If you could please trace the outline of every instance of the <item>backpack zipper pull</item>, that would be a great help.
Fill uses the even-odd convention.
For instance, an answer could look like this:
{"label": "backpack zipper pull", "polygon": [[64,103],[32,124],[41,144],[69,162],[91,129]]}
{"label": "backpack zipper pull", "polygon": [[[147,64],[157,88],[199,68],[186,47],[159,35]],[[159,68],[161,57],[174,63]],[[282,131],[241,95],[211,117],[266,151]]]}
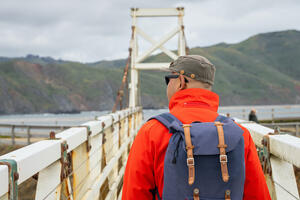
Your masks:
{"label": "backpack zipper pull", "polygon": [[230,190],[226,190],[225,193],[225,200],[231,200],[231,195],[230,197],[231,191]]}
{"label": "backpack zipper pull", "polygon": [[196,187],[193,191],[193,200],[200,200],[199,195],[199,189],[197,188]]}

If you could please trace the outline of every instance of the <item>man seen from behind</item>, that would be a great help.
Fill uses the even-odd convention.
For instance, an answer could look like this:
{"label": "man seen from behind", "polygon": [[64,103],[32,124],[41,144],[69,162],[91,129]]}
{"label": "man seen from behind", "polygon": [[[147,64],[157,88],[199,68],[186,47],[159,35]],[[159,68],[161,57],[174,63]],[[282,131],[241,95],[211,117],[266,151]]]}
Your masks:
{"label": "man seen from behind", "polygon": [[[212,180],[202,180],[198,173],[192,175],[196,178],[194,182],[186,186],[174,183],[168,183],[164,178],[166,168],[165,163],[165,158],[169,143],[173,133],[159,121],[155,119],[151,119],[142,126],[137,135],[131,148],[126,167],[124,178],[124,182],[122,196],[122,200],[144,200],[161,199],[168,200],[166,188],[165,184],[171,184],[177,187],[177,191],[170,191],[175,193],[185,187],[189,188],[200,182],[206,182],[208,186]],[[170,74],[165,77],[167,88],[167,95],[169,102],[169,112],[179,120],[183,124],[191,124],[198,123],[215,122],[219,115],[218,113],[219,99],[218,95],[211,90],[214,83],[215,72],[216,68],[209,60],[204,57],[197,55],[190,55],[188,56],[181,56],[169,65]],[[244,177],[241,187],[243,191],[231,191],[231,193],[238,192],[242,194],[242,199],[247,200],[267,200],[271,199],[261,167],[255,146],[248,130],[232,121],[241,131],[243,142],[243,162],[242,167],[244,172],[240,175]],[[198,187],[194,193],[184,199],[201,199],[207,192]],[[215,165],[211,171],[216,170],[215,174],[222,174],[225,168],[220,167],[219,159],[216,159]],[[190,164],[194,164],[187,162],[183,163],[184,172],[176,172],[176,174],[183,173],[190,178]],[[230,171],[232,160],[228,159],[224,160],[220,158],[220,162],[225,162],[227,172]],[[222,199],[230,199],[237,200],[230,193],[227,189]],[[220,185],[213,185],[220,188],[227,187],[226,182],[222,181],[222,177],[220,175]],[[195,163],[195,169],[205,163]],[[229,183],[234,174],[229,174]],[[179,161],[174,160],[176,165],[180,165]],[[221,147],[215,146],[216,152]],[[230,146],[230,141],[224,141]],[[177,146],[176,149],[172,155],[176,155]],[[226,136],[226,131],[224,126],[224,131]],[[223,147],[228,147],[224,143]],[[190,149],[195,148],[192,145]],[[189,151],[187,147],[186,151]]]}

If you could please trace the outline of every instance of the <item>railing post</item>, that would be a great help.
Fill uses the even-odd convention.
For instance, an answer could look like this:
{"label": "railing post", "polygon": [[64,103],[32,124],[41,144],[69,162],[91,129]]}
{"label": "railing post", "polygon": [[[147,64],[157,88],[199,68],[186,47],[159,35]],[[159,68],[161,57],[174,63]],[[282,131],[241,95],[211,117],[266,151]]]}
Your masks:
{"label": "railing post", "polygon": [[[0,161],[0,165],[5,165],[8,167],[9,173],[9,195],[7,199],[12,200],[18,200],[18,182],[19,176],[17,163],[15,160],[9,159],[1,159]],[[3,199],[2,197],[1,199]],[[4,198],[5,200],[5,197]]]}
{"label": "railing post", "polygon": [[243,115],[243,119],[246,120],[247,120],[246,117],[246,113],[244,108],[242,111]]}
{"label": "railing post", "polygon": [[12,144],[14,147],[15,143],[15,126],[13,125],[11,130],[12,140]]}
{"label": "railing post", "polygon": [[274,113],[274,108],[272,108],[272,117],[271,117],[272,119],[272,123],[274,123],[275,114]]}
{"label": "railing post", "polygon": [[27,144],[29,145],[31,143],[30,140],[31,135],[30,134],[30,126],[28,126],[27,129]]}

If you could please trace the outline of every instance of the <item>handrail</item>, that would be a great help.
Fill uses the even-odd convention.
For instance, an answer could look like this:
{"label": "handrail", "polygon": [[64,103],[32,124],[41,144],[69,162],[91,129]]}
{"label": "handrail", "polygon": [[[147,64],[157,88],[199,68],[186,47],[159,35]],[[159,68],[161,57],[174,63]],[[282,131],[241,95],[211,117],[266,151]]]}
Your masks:
{"label": "handrail", "polygon": [[260,123],[261,125],[270,126],[295,126],[300,125],[300,122],[285,122],[281,123],[283,122],[279,123],[275,122],[273,123]]}
{"label": "handrail", "polygon": [[[298,111],[293,111],[289,112],[285,111],[262,111],[259,113],[270,114],[300,114],[300,112]],[[246,112],[247,111],[234,111],[230,112],[230,114],[234,113],[235,114],[242,114]]]}
{"label": "handrail", "polygon": [[[106,193],[99,193],[100,189],[104,186],[113,191],[109,196],[113,196],[118,195],[115,191],[121,183],[129,150],[135,136],[142,123],[142,109],[139,107],[120,111],[97,118],[96,120],[85,123],[77,127],[73,127],[57,134],[55,138],[38,142],[4,155],[0,157],[0,162],[6,162],[6,160],[13,160],[17,162],[18,181],[18,185],[38,173],[38,179],[35,199],[54,199],[55,196],[60,197],[60,193],[66,195],[73,199],[97,199],[101,194],[101,198],[106,198]],[[9,188],[9,181],[17,181],[13,179],[7,179],[9,172],[8,165],[0,165],[0,199],[10,199],[9,195],[18,190],[17,187]]]}
{"label": "handrail", "polygon": [[[262,125],[267,127],[276,128],[278,129],[279,127],[280,132],[288,133],[288,134],[300,137],[300,122],[292,122],[280,123],[276,123],[272,122],[274,123],[259,123]],[[285,128],[294,128],[294,130],[289,130]]]}
{"label": "handrail", "polygon": [[293,166],[300,168],[300,138],[293,136],[285,134],[281,135],[276,134],[273,129],[268,128],[256,123],[242,120],[238,119],[235,119],[236,121],[249,130],[255,144],[257,148],[261,150],[259,153],[262,159],[262,164],[265,174],[269,189],[272,199],[299,199],[299,195]]}
{"label": "handrail", "polygon": [[27,125],[21,124],[23,125],[17,124],[0,124],[0,127],[5,128],[9,128],[13,127],[18,128],[27,128],[44,129],[65,129],[73,127],[74,126],[69,126],[61,125],[63,126],[52,125],[54,126],[50,125]]}
{"label": "handrail", "polygon": [[[49,132],[45,133],[41,133],[41,132],[33,134],[33,130],[39,130],[39,131],[43,130],[43,131],[47,130],[51,131],[56,130],[64,131],[63,130],[73,127],[74,126],[69,126],[61,125],[63,126],[51,125],[34,125],[14,124],[0,124],[0,128],[4,129],[6,128],[10,129],[10,132],[1,132],[0,136],[9,136],[9,139],[2,139],[1,138],[0,143],[9,143],[11,138],[11,144],[13,145],[18,144],[20,145],[31,144],[32,142],[31,138],[37,138],[44,139],[48,137],[49,136]],[[20,137],[24,139],[24,138],[27,140],[23,141],[16,140],[16,137]],[[20,129],[26,129],[21,131],[20,130]],[[20,131],[17,132],[16,129]]]}
{"label": "handrail", "polygon": [[[219,108],[219,111],[223,113],[227,113],[232,116],[240,117],[244,119],[248,119],[248,115],[251,109],[254,108],[258,110],[258,111],[257,115],[259,119],[268,120],[288,119],[292,118],[300,118],[300,111],[298,110],[292,110],[299,107],[300,109],[300,105],[270,105],[256,106],[252,106],[241,106],[224,106]],[[286,116],[289,115],[290,117]]]}
{"label": "handrail", "polygon": [[300,104],[288,104],[284,105],[252,105],[244,106],[246,105],[235,106],[237,105],[231,106],[223,106],[219,108],[226,109],[230,109],[234,108],[237,109],[235,108],[245,109],[245,107],[250,108],[265,108],[263,109],[270,108],[275,108],[273,109],[280,108],[290,109],[293,108],[300,108]]}

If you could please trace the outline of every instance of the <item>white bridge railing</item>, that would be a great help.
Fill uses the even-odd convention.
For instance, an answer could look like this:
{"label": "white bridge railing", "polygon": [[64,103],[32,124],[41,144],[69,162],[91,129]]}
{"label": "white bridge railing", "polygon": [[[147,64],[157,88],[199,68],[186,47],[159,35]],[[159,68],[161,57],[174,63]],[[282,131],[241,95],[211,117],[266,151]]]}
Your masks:
{"label": "white bridge railing", "polygon": [[38,142],[9,153],[0,157],[0,200],[14,199],[18,199],[18,185],[34,176],[38,178],[35,194],[35,200],[54,199],[88,199],[117,199],[121,197],[122,180],[130,147],[135,136],[142,123],[142,109],[140,107],[133,109],[128,109],[100,117],[97,120],[88,122],[79,126],[68,129],[58,134],[51,136],[51,139]]}
{"label": "white bridge railing", "polygon": [[[241,124],[250,131],[252,137],[255,144],[260,151],[259,152],[263,168],[270,193],[272,200],[299,200],[299,194],[297,186],[297,181],[295,176],[294,167],[300,168],[300,138],[286,134],[285,135],[279,134],[274,134],[274,130],[255,123],[236,119],[237,122]],[[298,180],[299,185],[300,180]]]}

